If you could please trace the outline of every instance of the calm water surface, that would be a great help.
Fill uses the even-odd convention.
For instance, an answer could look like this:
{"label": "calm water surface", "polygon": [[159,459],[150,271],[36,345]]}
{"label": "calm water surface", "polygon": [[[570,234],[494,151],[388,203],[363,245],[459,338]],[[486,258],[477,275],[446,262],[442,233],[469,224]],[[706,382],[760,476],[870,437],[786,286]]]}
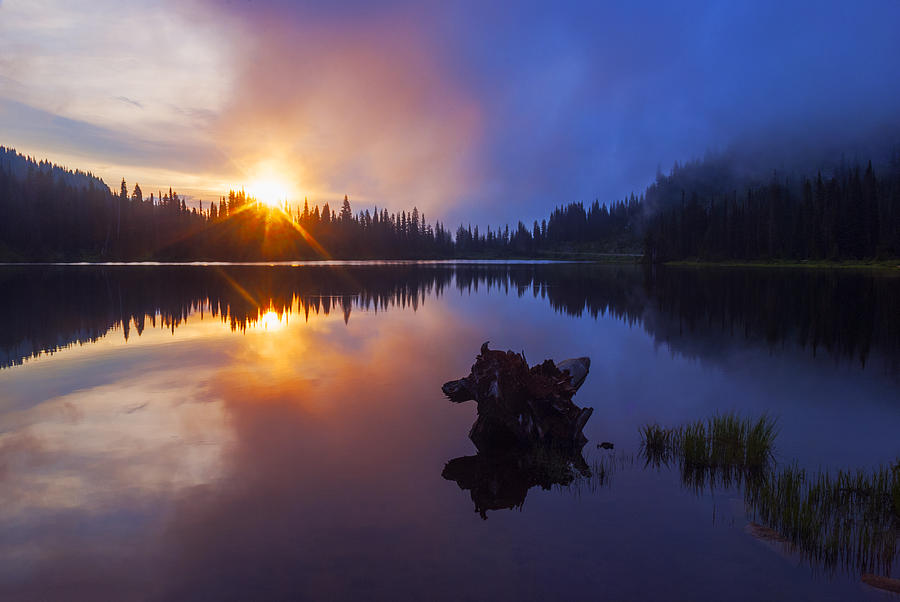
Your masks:
{"label": "calm water surface", "polygon": [[[751,536],[744,528],[755,519],[739,486],[696,490],[683,484],[678,469],[643,467],[638,428],[646,423],[677,424],[732,409],[750,417],[766,412],[778,417],[777,462],[813,470],[874,469],[900,458],[900,278],[870,273],[778,270],[663,270],[571,264],[322,266],[86,266],[0,267],[0,599],[469,599],[864,600],[897,599],[862,584],[854,562],[827,564]],[[476,453],[466,434],[475,417],[475,403],[451,404],[441,395],[440,384],[467,374],[483,341],[495,348],[523,351],[530,362],[590,355],[592,371],[574,401],[596,409],[586,428],[585,462],[607,472],[544,488],[521,467],[494,464],[475,486],[442,477],[447,461]],[[878,572],[900,574],[896,560]],[[615,451],[596,449],[601,440],[615,443]]]}

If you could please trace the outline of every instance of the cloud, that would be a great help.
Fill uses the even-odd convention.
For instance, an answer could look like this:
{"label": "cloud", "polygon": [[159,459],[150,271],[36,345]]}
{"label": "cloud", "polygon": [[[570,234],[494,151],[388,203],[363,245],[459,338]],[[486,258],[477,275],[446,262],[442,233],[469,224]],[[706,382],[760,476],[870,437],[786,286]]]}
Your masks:
{"label": "cloud", "polygon": [[85,121],[68,118],[16,102],[0,99],[0,117],[5,125],[5,136],[14,139],[26,139],[33,145],[56,149],[63,154],[76,154],[89,148],[92,156],[104,162],[114,160],[121,165],[170,166],[189,164],[196,169],[208,168],[210,164],[204,164],[202,157],[209,152],[208,148],[177,139],[161,140],[132,136],[114,129],[96,125]]}
{"label": "cloud", "polygon": [[250,178],[257,163],[277,164],[296,180],[297,189],[317,199],[332,200],[348,193],[353,199],[398,209],[416,206],[429,213],[438,213],[472,186],[477,173],[475,158],[480,141],[480,117],[478,103],[452,79],[435,48],[417,31],[403,22],[384,20],[337,23],[300,19],[279,23],[259,18],[247,27],[242,45],[243,55],[236,61],[234,93],[222,109],[216,132],[220,146],[229,150],[239,174]]}
{"label": "cloud", "polygon": [[[434,4],[394,0],[383,3],[189,0],[163,3],[102,1],[88,10],[57,0],[34,2],[15,0],[0,4],[0,99],[117,134],[147,149],[124,153],[113,169],[130,169],[114,175],[207,197],[274,171],[293,180],[294,194],[332,202],[349,193],[352,200],[400,209],[417,205],[431,218],[492,223],[544,217],[555,204],[578,200],[614,200],[646,186],[657,170],[713,150],[774,139],[786,154],[801,155],[809,149],[837,148],[864,129],[883,137],[882,123],[898,119],[894,99],[900,95],[900,39],[892,29],[900,16],[900,4],[893,0],[877,0],[864,11],[845,3],[732,2],[720,5],[691,0],[672,5],[641,1],[626,4],[571,1],[558,5],[461,2]],[[33,149],[26,131],[0,114],[0,131],[18,130],[16,142],[26,152],[59,150],[81,143],[82,168],[99,171],[91,156],[108,163],[106,146],[93,135],[60,142],[72,124],[58,121],[36,129],[45,142]]]}
{"label": "cloud", "polygon": [[139,102],[124,96],[117,96],[116,99],[136,107],[143,110],[143,105]]}
{"label": "cloud", "polygon": [[174,185],[176,189],[193,197],[209,198],[227,189],[229,179],[218,171],[226,162],[222,153],[212,145],[174,137],[167,139],[151,139],[82,121],[68,118],[19,103],[0,98],[0,121],[3,125],[3,139],[0,143],[40,158],[47,157],[69,168],[87,170],[102,178],[106,184],[116,187],[120,179],[125,177],[131,185],[139,181],[147,193]]}
{"label": "cloud", "polygon": [[123,177],[157,187],[222,184],[226,179],[213,173],[223,162],[208,131],[230,89],[229,47],[219,37],[228,34],[219,23],[138,1],[116,2],[105,0],[93,3],[89,9],[59,0],[35,2],[12,0],[0,6],[0,129],[3,133],[2,143],[58,162],[71,161],[70,167],[93,171],[112,183]]}
{"label": "cloud", "polygon": [[[229,46],[220,42],[219,35],[226,33],[209,22],[191,21],[176,12],[143,2],[112,2],[108,0],[93,3],[90,11],[60,0],[37,2],[14,0],[3,5],[0,23],[0,76],[17,84],[0,92],[3,97],[61,116],[148,137],[168,137],[173,132],[160,126],[185,128],[179,135],[192,138],[203,131],[203,124],[189,119],[179,107],[216,110],[227,96],[230,85]],[[146,110],[137,116],[132,105],[136,101]]]}

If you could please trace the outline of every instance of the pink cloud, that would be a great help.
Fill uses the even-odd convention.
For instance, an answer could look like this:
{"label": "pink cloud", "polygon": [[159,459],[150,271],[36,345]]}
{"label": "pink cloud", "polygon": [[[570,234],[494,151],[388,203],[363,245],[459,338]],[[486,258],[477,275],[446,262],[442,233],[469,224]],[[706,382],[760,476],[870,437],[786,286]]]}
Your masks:
{"label": "pink cloud", "polygon": [[251,178],[255,163],[278,163],[296,179],[296,188],[316,200],[332,200],[346,194],[357,201],[398,209],[416,206],[432,215],[442,214],[448,204],[453,204],[478,176],[475,155],[480,142],[480,112],[477,104],[442,61],[439,50],[414,28],[403,22],[384,20],[339,25],[333,21],[280,23],[262,16],[243,29],[246,37],[237,41],[243,51],[236,67],[232,98],[224,105],[216,131],[221,147],[233,161],[240,178]]}

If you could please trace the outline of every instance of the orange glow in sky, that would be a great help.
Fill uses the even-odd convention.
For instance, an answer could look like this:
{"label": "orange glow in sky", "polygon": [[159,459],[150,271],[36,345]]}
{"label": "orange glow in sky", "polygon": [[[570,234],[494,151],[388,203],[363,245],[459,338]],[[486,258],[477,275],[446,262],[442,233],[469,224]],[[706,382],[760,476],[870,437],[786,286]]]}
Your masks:
{"label": "orange glow in sky", "polygon": [[[365,21],[341,23],[342,44],[333,44],[335,30],[290,19],[262,27],[236,11],[224,11],[213,2],[118,2],[99,0],[88,9],[58,0],[36,3],[25,0],[0,0],[0,144],[98,175],[116,188],[123,177],[130,191],[136,182],[146,191],[174,189],[190,203],[215,199],[240,188],[268,206],[310,201],[337,203],[348,193],[361,204],[378,204],[397,211],[414,206],[432,215],[461,195],[462,183],[473,181],[466,158],[473,157],[479,119],[478,105],[445,68],[442,49],[412,26]],[[47,122],[63,124],[45,136]],[[165,80],[172,90],[156,84]]]}

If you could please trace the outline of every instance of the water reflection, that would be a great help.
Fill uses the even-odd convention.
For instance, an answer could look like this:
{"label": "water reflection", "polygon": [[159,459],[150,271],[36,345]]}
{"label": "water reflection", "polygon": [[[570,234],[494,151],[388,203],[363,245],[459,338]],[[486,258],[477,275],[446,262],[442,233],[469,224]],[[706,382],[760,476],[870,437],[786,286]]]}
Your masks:
{"label": "water reflection", "polygon": [[[644,273],[640,268],[569,265],[401,265],[324,268],[193,267],[127,268],[0,268],[0,347],[6,367],[0,377],[0,599],[59,599],[560,599],[606,594],[613,599],[859,599],[859,576],[822,580],[766,551],[743,532],[743,495],[735,528],[709,520],[713,502],[683,490],[679,474],[617,467],[614,482],[600,495],[560,495],[559,486],[584,493],[607,477],[592,456],[598,441],[615,441],[617,454],[637,451],[637,427],[650,419],[674,424],[732,406],[781,416],[780,448],[809,466],[867,466],[896,456],[897,386],[880,371],[897,358],[896,279],[871,274],[670,272]],[[488,337],[502,347],[525,351],[531,361],[588,354],[592,372],[574,401],[597,408],[583,433],[593,441],[581,456],[484,455],[465,435],[476,416],[474,407],[446,403],[438,386],[470,369],[472,352]],[[786,315],[745,305],[738,294],[769,297]],[[741,351],[741,371],[717,364],[731,350]],[[823,296],[857,309],[846,316]],[[523,512],[486,512],[493,508],[523,506]],[[473,514],[469,495],[491,521]]]}
{"label": "water reflection", "polygon": [[484,289],[545,299],[555,311],[572,316],[613,316],[631,325],[640,325],[656,340],[683,356],[715,360],[734,348],[761,347],[775,354],[794,349],[839,360],[850,360],[863,368],[874,359],[879,370],[896,377],[900,372],[900,313],[895,310],[900,294],[900,277],[875,273],[824,270],[654,269],[573,264],[409,264],[375,267],[356,265],[321,267],[231,266],[55,267],[0,267],[0,365],[8,367],[44,353],[97,340],[111,330],[120,330],[127,341],[133,330],[139,335],[149,326],[176,330],[194,314],[210,313],[238,331],[261,321],[265,327],[280,320],[296,303],[303,316],[338,311],[347,323],[354,309],[378,311],[397,306],[415,310],[429,297],[439,297],[450,290],[465,294]]}
{"label": "water reflection", "polygon": [[[440,538],[440,528],[424,530],[419,508],[432,506],[433,491],[420,485],[455,447],[442,443],[427,404],[405,402],[422,398],[448,362],[447,350],[428,348],[427,339],[438,337],[447,317],[439,311],[415,323],[422,340],[411,340],[405,331],[409,319],[401,312],[361,315],[356,323],[364,329],[349,339],[342,319],[281,320],[278,330],[266,329],[257,319],[238,337],[217,318],[183,320],[174,337],[168,331],[147,329],[141,337],[93,355],[75,349],[3,372],[0,393],[4,402],[0,416],[0,555],[0,599],[142,599],[371,598],[367,584],[350,582],[335,589],[336,563],[358,564],[368,577],[390,574],[392,559],[410,552],[427,559],[426,545]],[[414,356],[424,363],[399,384],[397,380]],[[298,315],[298,304],[281,315]],[[90,348],[105,349],[108,337]],[[388,599],[389,587],[375,598]]]}
{"label": "water reflection", "polygon": [[747,531],[756,537],[782,546],[783,551],[800,557],[812,566],[831,573],[842,568],[852,575],[870,573],[889,578],[900,550],[900,458],[875,470],[808,471],[791,464],[785,467],[775,467],[773,452],[777,429],[775,421],[767,416],[752,420],[726,413],[675,428],[664,428],[654,424],[643,427],[640,454],[646,468],[676,468],[684,486],[699,495],[720,490],[736,489],[742,491],[748,515],[763,524],[749,523]]}
{"label": "water reflection", "polygon": [[538,486],[547,491],[554,486],[566,486],[571,484],[579,477],[589,479],[593,476],[581,450],[564,449],[547,446],[540,446],[528,450],[512,449],[493,449],[470,456],[454,458],[447,463],[442,472],[443,478],[456,482],[461,490],[469,490],[475,509],[483,519],[487,519],[487,510],[515,509],[523,507],[529,489]]}
{"label": "water reflection", "polygon": [[806,471],[793,466],[767,473],[764,478],[748,481],[745,491],[745,500],[752,515],[779,536],[777,540],[813,566],[820,566],[830,572],[843,568],[852,574],[869,573],[890,577],[900,550],[900,463],[873,471],[863,470],[830,472],[824,471]]}

